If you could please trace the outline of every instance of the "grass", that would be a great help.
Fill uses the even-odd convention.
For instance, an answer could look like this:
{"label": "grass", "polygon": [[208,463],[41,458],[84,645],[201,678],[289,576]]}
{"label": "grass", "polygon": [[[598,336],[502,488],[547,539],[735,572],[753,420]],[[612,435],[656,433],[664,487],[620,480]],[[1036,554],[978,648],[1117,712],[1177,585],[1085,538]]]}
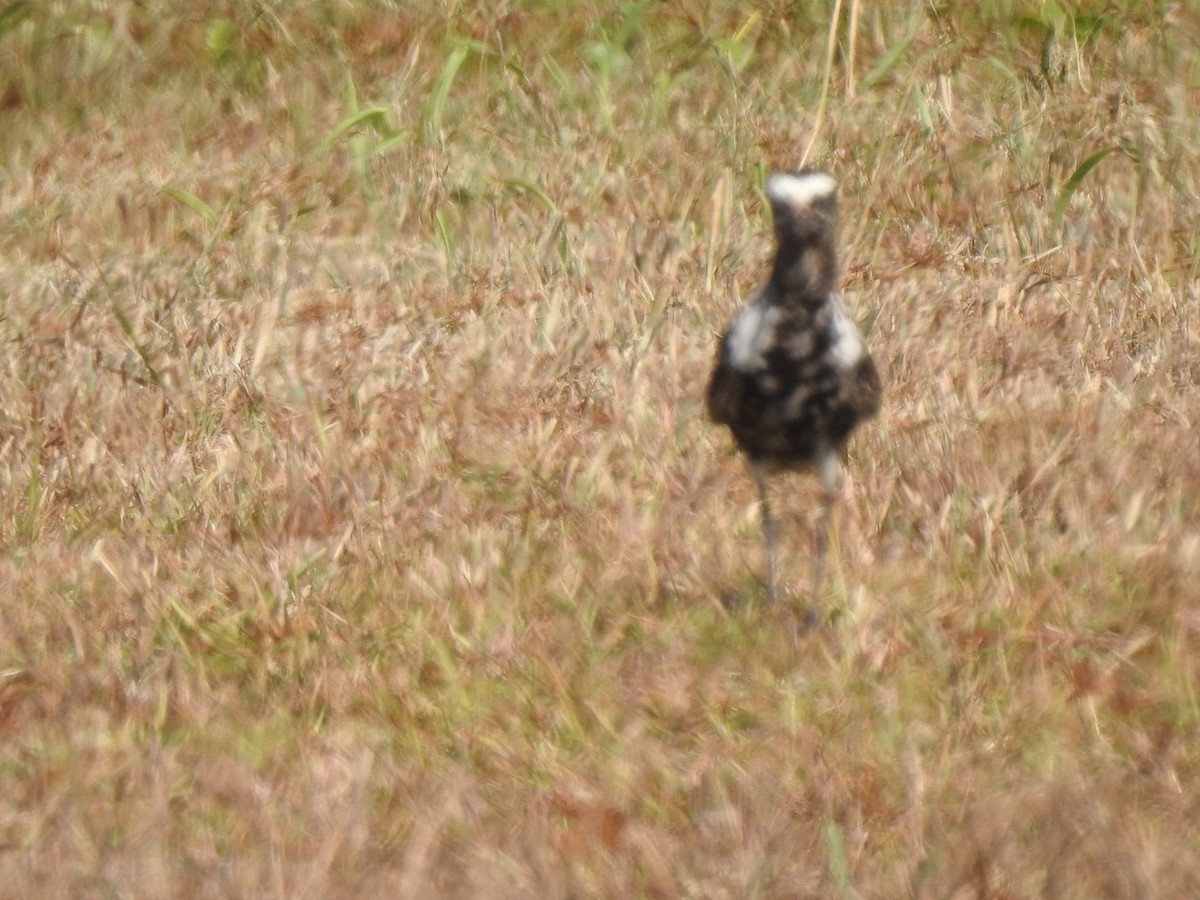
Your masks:
{"label": "grass", "polygon": [[[119,0],[0,6],[0,342],[0,582],[8,599],[0,632],[0,896],[134,897],[611,896],[1008,898],[1192,896],[1200,890],[1198,730],[1200,523],[1197,111],[1200,3],[914,3],[887,13],[845,2],[824,84],[833,4],[457,3],[176,4],[167,13]],[[811,158],[842,183],[845,286],[886,379],[885,413],[854,439],[825,597],[833,621],[798,650],[761,600],[761,553],[752,485],[727,436],[704,419],[701,396],[719,329],[762,278],[770,247],[762,178],[795,162],[813,137]],[[816,490],[800,477],[778,485],[793,602],[802,603]]]}

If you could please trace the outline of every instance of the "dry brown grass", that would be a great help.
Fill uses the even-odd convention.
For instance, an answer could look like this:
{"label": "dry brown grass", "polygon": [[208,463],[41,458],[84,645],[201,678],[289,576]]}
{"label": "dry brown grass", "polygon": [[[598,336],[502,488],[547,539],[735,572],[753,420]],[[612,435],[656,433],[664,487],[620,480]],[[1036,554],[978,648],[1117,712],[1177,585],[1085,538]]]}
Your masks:
{"label": "dry brown grass", "polygon": [[[796,655],[761,599],[757,519],[750,482],[726,435],[703,420],[701,398],[717,331],[762,276],[769,235],[756,188],[766,171],[792,163],[811,134],[831,4],[679,5],[409,4],[185,4],[166,14],[119,0],[6,5],[0,12],[0,297],[0,533],[5,613],[0,633],[0,895],[15,897],[1186,897],[1200,892],[1197,667],[1200,663],[1200,321],[1196,310],[1200,4],[1091,3],[1072,20],[1053,3],[914,4],[886,15],[855,3],[853,55],[844,36],[814,157],[842,182],[848,291],[886,378],[885,414],[854,440],[826,602],[835,619]],[[815,491],[798,477],[783,490],[787,584],[804,584]],[[1080,179],[1055,222],[1057,201],[1088,157],[1118,147]]]}

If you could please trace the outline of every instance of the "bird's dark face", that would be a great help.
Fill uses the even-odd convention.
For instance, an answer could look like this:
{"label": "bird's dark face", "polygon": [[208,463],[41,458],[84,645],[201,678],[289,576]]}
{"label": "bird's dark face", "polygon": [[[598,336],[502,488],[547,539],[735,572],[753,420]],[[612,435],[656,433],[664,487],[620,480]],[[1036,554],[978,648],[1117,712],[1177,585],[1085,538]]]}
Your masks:
{"label": "bird's dark face", "polygon": [[832,237],[835,231],[837,216],[836,202],[831,199],[817,201],[803,209],[773,205],[773,214],[775,231],[780,244],[803,243],[815,243],[822,242]]}

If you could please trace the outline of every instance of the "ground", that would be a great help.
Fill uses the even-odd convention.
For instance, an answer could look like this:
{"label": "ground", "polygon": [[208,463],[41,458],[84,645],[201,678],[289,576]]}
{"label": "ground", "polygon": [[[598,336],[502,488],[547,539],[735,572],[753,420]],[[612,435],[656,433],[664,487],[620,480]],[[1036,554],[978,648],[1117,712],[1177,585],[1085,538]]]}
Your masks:
{"label": "ground", "polygon": [[[721,3],[178,3],[66,2],[0,4],[0,589],[0,897],[1186,897],[1200,894],[1200,725],[1199,172],[1200,2],[1017,3]],[[703,392],[720,330],[765,277],[772,241],[762,181],[807,159],[840,181],[845,294],[884,376],[884,409],[851,442],[824,595],[829,621],[795,647],[761,592],[764,566],[753,484],[726,432],[704,419]],[[804,604],[818,492],[812,477],[776,480],[787,603]]]}

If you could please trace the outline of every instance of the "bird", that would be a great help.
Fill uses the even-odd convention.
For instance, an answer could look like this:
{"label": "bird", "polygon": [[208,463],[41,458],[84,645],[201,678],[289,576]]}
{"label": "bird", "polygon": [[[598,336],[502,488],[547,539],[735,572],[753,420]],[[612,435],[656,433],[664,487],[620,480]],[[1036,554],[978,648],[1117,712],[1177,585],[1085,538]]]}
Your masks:
{"label": "bird", "polygon": [[883,390],[879,371],[838,288],[840,274],[837,248],[838,184],[830,174],[812,168],[770,175],[763,188],[771,208],[776,246],[768,281],[735,316],[721,337],[705,400],[711,420],[730,429],[735,445],[746,455],[759,495],[766,558],[768,603],[778,605],[776,524],[768,500],[768,478],[774,473],[792,471],[816,472],[822,489],[822,508],[816,528],[811,603],[805,616],[805,628],[815,624],[833,502],[841,477],[840,461],[854,428],[879,413]]}

